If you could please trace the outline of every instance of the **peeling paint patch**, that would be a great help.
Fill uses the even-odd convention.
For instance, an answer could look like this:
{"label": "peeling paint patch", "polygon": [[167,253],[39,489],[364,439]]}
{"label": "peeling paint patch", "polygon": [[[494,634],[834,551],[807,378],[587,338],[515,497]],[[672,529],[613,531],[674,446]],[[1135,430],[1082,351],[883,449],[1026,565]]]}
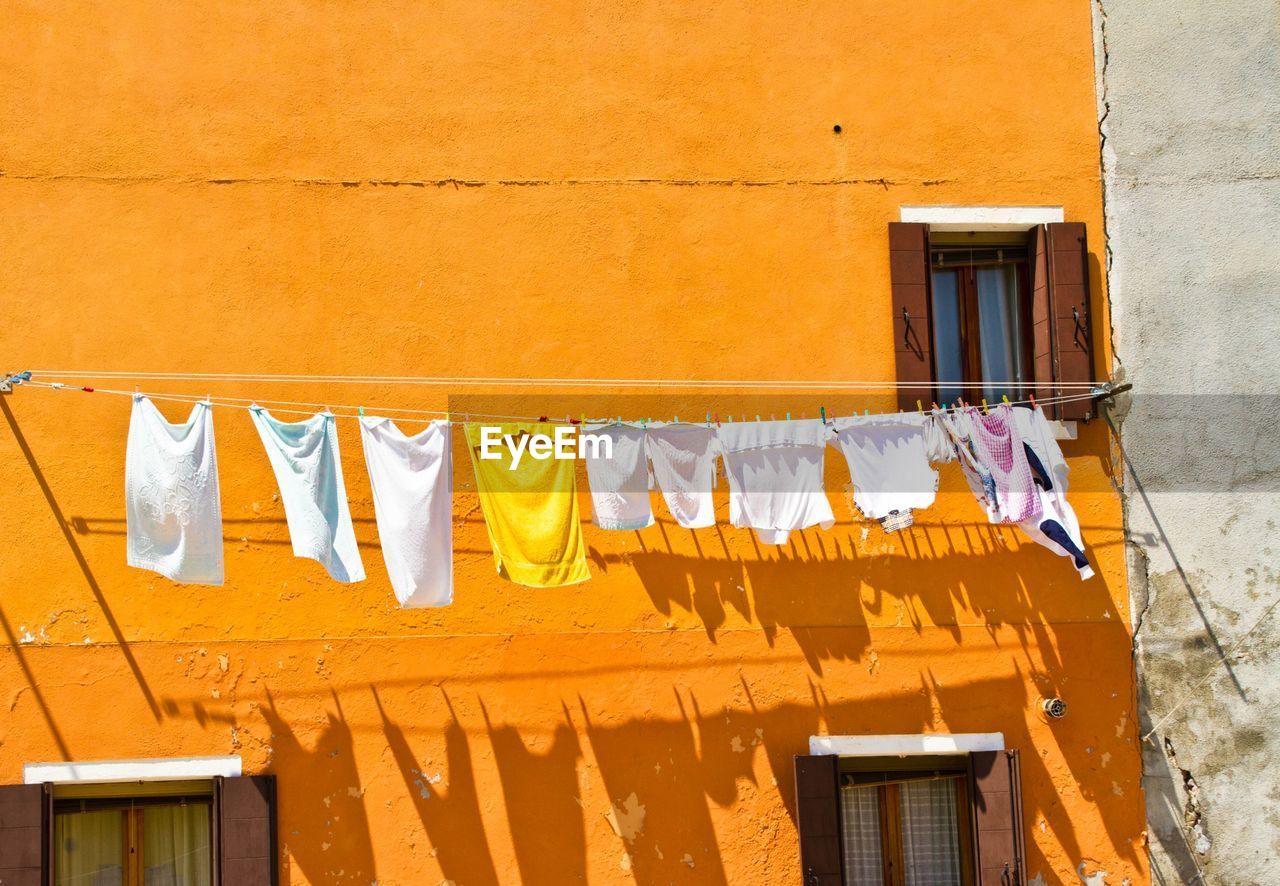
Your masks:
{"label": "peeling paint patch", "polygon": [[1084,886],[1107,886],[1106,878],[1108,874],[1107,871],[1100,869],[1091,874],[1086,874],[1084,870],[1091,864],[1087,861],[1081,861],[1076,869],[1077,874]]}
{"label": "peeling paint patch", "polygon": [[224,673],[228,671],[229,667],[229,656],[226,654],[218,654],[217,658],[219,669]]}
{"label": "peeling paint patch", "polygon": [[1049,886],[1040,874],[1037,874],[1029,880],[1027,886]]}
{"label": "peeling paint patch", "polygon": [[628,843],[634,842],[637,837],[643,833],[646,807],[640,803],[634,791],[620,804],[615,802],[605,814],[606,819],[616,834]]}
{"label": "peeling paint patch", "polygon": [[730,745],[731,750],[735,753],[741,753],[745,752],[746,748],[740,736],[735,735],[731,738]]}
{"label": "peeling paint patch", "polygon": [[681,857],[681,863],[687,865],[689,868],[693,868],[695,865],[693,857],[687,853]]}

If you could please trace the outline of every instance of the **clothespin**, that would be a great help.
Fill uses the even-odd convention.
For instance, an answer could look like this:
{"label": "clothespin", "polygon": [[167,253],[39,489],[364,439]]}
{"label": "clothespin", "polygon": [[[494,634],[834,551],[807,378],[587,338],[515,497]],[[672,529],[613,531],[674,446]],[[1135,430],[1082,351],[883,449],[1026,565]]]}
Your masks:
{"label": "clothespin", "polygon": [[541,417],[540,415],[538,421],[541,423],[545,423],[548,421],[548,417],[546,415],[542,415]]}
{"label": "clothespin", "polygon": [[1003,403],[1006,405],[1011,405],[1007,394],[1003,394],[1002,397]]}
{"label": "clothespin", "polygon": [[728,422],[731,423],[733,422],[733,418],[731,414],[730,413],[727,417]]}
{"label": "clothespin", "polygon": [[868,416],[870,415],[869,408],[864,408],[864,416]]}
{"label": "clothespin", "polygon": [[920,399],[917,399],[917,408],[919,412],[923,413],[923,408],[922,403]]}
{"label": "clothespin", "polygon": [[988,413],[988,405],[986,399],[982,397],[981,402],[982,406],[982,410],[984,414]]}
{"label": "clothespin", "polygon": [[820,406],[821,419],[823,424],[826,425],[827,423],[825,408],[825,406]]}
{"label": "clothespin", "polygon": [[674,416],[673,417],[673,424],[675,423],[679,423],[679,419],[678,415]]}
{"label": "clothespin", "polygon": [[937,402],[935,401],[931,401],[931,405],[933,410],[935,411],[939,410],[939,407]]}
{"label": "clothespin", "polygon": [[1038,408],[1035,401],[1034,394],[1029,392],[1028,395],[1032,409]]}
{"label": "clothespin", "polygon": [[364,417],[364,407],[359,405],[358,409],[358,413],[360,417]]}
{"label": "clothespin", "polygon": [[706,423],[708,427],[710,427],[712,418],[710,411],[706,415]]}
{"label": "clothespin", "polygon": [[786,415],[786,419],[787,421],[791,421],[791,413],[787,411]]}
{"label": "clothespin", "polygon": [[586,422],[585,412],[580,412],[580,417],[579,415],[580,423],[585,424]]}
{"label": "clothespin", "polygon": [[761,420],[760,416],[758,413],[755,417],[756,422],[760,422]]}
{"label": "clothespin", "polygon": [[713,413],[713,418],[716,425],[719,426],[720,424],[720,420],[718,414],[719,413]]}

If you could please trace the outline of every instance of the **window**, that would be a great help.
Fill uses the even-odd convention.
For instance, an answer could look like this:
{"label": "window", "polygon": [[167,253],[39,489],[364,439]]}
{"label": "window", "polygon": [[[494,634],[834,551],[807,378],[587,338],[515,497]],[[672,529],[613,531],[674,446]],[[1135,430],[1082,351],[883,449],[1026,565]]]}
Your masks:
{"label": "window", "polygon": [[162,784],[154,796],[111,796],[119,786],[71,786],[54,792],[52,866],[54,886],[211,886],[213,873],[212,782]]}
{"label": "window", "polygon": [[[994,404],[1006,395],[1011,400],[1025,399],[1032,376],[1031,311],[1026,237],[1021,235],[967,233],[957,235],[937,234],[930,237],[930,293],[936,382],[958,384],[938,389],[934,400],[951,404],[962,397],[973,402],[983,398]],[[959,387],[960,382],[983,382],[981,389]]]}
{"label": "window", "polygon": [[25,775],[43,780],[17,785],[0,785],[0,882],[20,886],[228,886],[251,883],[257,886],[274,886],[278,881],[275,776],[220,776],[177,782],[172,775],[157,781],[127,780],[92,782],[76,780],[74,771],[172,769],[181,766],[223,762],[221,758],[189,758],[178,761],[114,761],[78,764],[28,764]]}
{"label": "window", "polygon": [[[954,220],[935,232],[923,222],[895,222],[888,224],[893,333],[899,407],[910,412],[934,402],[976,401],[1025,400],[1029,395],[1048,402],[1049,416],[1060,419],[1090,419],[1094,411],[1086,386],[1095,379],[1089,305],[1090,258],[1084,224],[1057,222],[1010,230],[978,231],[960,230]],[[1084,395],[1063,403],[1055,401],[1071,394]]]}
{"label": "window", "polygon": [[851,886],[971,886],[974,882],[966,760],[961,759],[917,758],[920,765],[910,766],[911,759],[856,758],[840,760],[840,793],[844,884]]}
{"label": "window", "polygon": [[[843,757],[830,753],[795,757],[796,816],[803,886],[992,886],[1023,882],[1025,876],[1019,754],[1012,750],[976,750],[969,753],[922,754],[888,757]],[[887,736],[891,741],[910,737]]]}

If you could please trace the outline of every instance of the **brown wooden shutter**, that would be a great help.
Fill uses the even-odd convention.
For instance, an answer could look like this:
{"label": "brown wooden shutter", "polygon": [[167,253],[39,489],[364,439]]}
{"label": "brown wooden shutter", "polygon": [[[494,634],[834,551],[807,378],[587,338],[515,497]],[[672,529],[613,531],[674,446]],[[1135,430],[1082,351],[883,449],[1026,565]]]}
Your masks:
{"label": "brown wooden shutter", "polygon": [[220,886],[276,886],[278,875],[276,844],[276,783],[274,775],[227,777],[215,779],[215,793],[219,880]]}
{"label": "brown wooden shutter", "polygon": [[1018,751],[1013,750],[970,753],[973,820],[979,886],[1023,886],[1025,882],[1025,861],[1019,759]]}
{"label": "brown wooden shutter", "polygon": [[[1045,225],[1052,324],[1053,379],[1057,384],[1093,381],[1093,355],[1090,320],[1088,255],[1085,224],[1074,222]],[[1073,420],[1091,418],[1095,407],[1092,400],[1084,399],[1062,404],[1056,410],[1056,418]],[[1064,388],[1057,393],[1068,396],[1086,393],[1081,388]]]}
{"label": "brown wooden shutter", "polygon": [[915,411],[917,399],[927,403],[933,399],[929,385],[934,377],[931,338],[932,332],[930,310],[928,226],[920,223],[889,222],[890,265],[896,374],[898,383],[924,383],[921,388],[898,388],[898,407],[905,411]]}
{"label": "brown wooden shutter", "polygon": [[842,865],[839,785],[836,756],[828,755],[811,756],[797,755],[795,759],[797,826],[799,835],[802,879],[803,886],[842,886]]}
{"label": "brown wooden shutter", "polygon": [[[1053,311],[1049,289],[1047,233],[1044,224],[1031,228],[1029,242],[1032,329],[1034,396],[1045,401],[1054,396],[1053,343]],[[1052,417],[1057,414],[1051,404],[1045,407],[1046,413]]]}
{"label": "brown wooden shutter", "polygon": [[48,817],[50,789],[46,784],[0,786],[0,882],[6,886],[44,886],[48,858],[48,847],[51,824]]}

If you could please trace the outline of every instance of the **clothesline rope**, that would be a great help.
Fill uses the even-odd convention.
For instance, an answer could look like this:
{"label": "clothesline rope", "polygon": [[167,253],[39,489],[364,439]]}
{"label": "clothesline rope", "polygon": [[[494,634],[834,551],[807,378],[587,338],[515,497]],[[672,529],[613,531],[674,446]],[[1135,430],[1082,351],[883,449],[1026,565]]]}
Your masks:
{"label": "clothesline rope", "polygon": [[[126,396],[142,395],[155,402],[206,403],[214,407],[249,410],[253,404],[270,407],[273,414],[311,416],[318,410],[330,412],[337,418],[360,418],[362,408],[371,415],[389,413],[408,416],[400,421],[412,423],[427,423],[437,419],[457,416],[466,421],[474,418],[513,422],[567,424],[579,424],[571,420],[548,416],[527,416],[445,410],[407,409],[365,405],[337,405],[295,401],[218,397],[202,397],[191,395],[78,386],[60,382],[32,381],[25,382],[22,386],[54,390],[78,391]],[[1052,405],[1093,399],[1093,393],[1073,393],[1050,398],[1009,401],[1011,405]],[[613,418],[587,419],[587,423],[614,422]],[[312,407],[311,411],[275,407],[303,406]],[[416,418],[412,416],[432,416],[435,418]]]}
{"label": "clothesline rope", "polygon": [[[947,382],[864,381],[856,380],[759,380],[572,378],[361,376],[252,373],[199,373],[65,370],[32,370],[32,376],[83,379],[169,381],[294,383],[319,382],[336,384],[407,385],[471,387],[478,386],[531,387],[688,388],[723,388],[761,390],[852,390],[893,391],[901,388],[918,389],[982,389],[990,387],[1026,387],[1025,381]],[[1101,386],[1105,382],[1054,382],[1051,387],[1061,390],[1088,390]]]}

